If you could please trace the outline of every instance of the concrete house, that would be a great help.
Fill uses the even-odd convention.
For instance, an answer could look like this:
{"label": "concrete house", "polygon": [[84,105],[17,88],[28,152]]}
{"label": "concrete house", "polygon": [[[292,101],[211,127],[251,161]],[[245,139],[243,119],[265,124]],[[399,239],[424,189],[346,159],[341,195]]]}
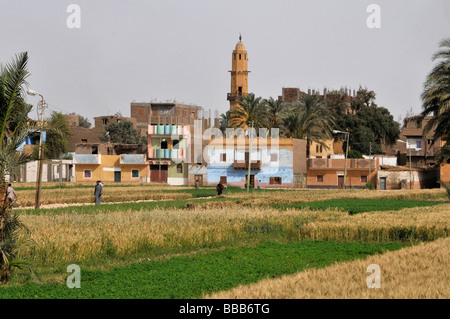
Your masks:
{"label": "concrete house", "polygon": [[99,154],[74,154],[75,176],[76,182],[93,182],[100,180],[103,182],[113,182],[117,183],[122,182],[134,182],[139,183],[148,181],[147,169],[148,165],[144,154],[103,155]]}
{"label": "concrete house", "polygon": [[250,165],[250,182],[253,187],[257,187],[259,180],[262,188],[291,188],[300,185],[306,174],[306,140],[282,138],[275,140],[259,138],[252,139],[252,145],[250,150],[249,138],[225,138],[223,139],[214,139],[209,142],[204,152],[206,156],[207,166],[207,184],[211,185],[215,185],[221,182],[224,184],[243,187],[246,185],[249,163]]}
{"label": "concrete house", "polygon": [[[346,159],[320,158],[309,158],[307,164],[307,188],[319,188],[342,189],[344,185],[345,165]],[[347,159],[346,188],[364,188],[368,182],[376,186],[377,180],[377,172],[379,169],[379,158],[374,159]]]}

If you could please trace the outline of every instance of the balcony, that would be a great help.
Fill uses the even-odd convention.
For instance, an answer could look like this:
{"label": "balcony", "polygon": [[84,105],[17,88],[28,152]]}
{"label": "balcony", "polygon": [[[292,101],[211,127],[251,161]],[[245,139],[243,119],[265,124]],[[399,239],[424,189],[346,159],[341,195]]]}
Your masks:
{"label": "balcony", "polygon": [[[345,159],[332,159],[312,158],[307,159],[307,168],[310,170],[345,170]],[[352,170],[369,170],[369,160],[370,162],[370,169],[377,169],[377,163],[378,159],[347,159],[347,169]]]}
{"label": "balcony", "polygon": [[227,93],[227,100],[230,101],[236,101],[240,99],[241,97],[242,99],[242,94],[237,94]]}
{"label": "balcony", "polygon": [[148,153],[148,157],[152,159],[160,159],[158,158],[165,159],[183,159],[185,154],[185,150],[183,149],[155,149],[149,148]]}
{"label": "balcony", "polygon": [[[234,169],[248,169],[249,164],[248,160],[244,162],[245,161],[237,161],[235,160],[233,165]],[[260,160],[256,161],[252,161],[250,166],[252,170],[253,169],[261,169],[261,165],[262,165]]]}
{"label": "balcony", "polygon": [[179,135],[186,136],[190,134],[190,128],[189,126],[181,125],[148,125],[148,134],[151,135],[165,135],[169,136],[174,135]]}

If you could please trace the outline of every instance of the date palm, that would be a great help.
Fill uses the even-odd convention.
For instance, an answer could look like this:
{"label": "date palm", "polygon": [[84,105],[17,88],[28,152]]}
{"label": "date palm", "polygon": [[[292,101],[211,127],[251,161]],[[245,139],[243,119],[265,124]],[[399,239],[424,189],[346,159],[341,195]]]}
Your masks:
{"label": "date palm", "polygon": [[276,100],[271,97],[270,98],[266,100],[269,115],[270,123],[271,127],[279,128],[281,121],[281,116],[283,111],[286,107],[286,105],[283,101],[278,99]]}
{"label": "date palm", "polygon": [[441,49],[434,54],[432,58],[433,61],[440,60],[428,75],[424,84],[424,90],[421,96],[423,104],[423,110],[419,118],[418,122],[422,122],[426,115],[433,115],[424,128],[424,133],[428,132],[434,128],[434,132],[433,144],[439,139],[443,140],[445,144],[436,155],[437,164],[447,162],[450,158],[450,37],[441,41],[439,45]]}
{"label": "date palm", "polygon": [[27,125],[28,113],[31,107],[24,102],[26,79],[30,74],[27,70],[28,54],[25,52],[17,55],[12,62],[0,67],[0,124],[1,128],[0,135],[0,283],[8,281],[12,267],[21,267],[23,263],[16,260],[16,256],[18,245],[18,231],[22,228],[26,228],[20,221],[18,216],[10,212],[10,205],[7,199],[7,194],[6,175],[16,174],[20,165],[30,160],[32,156],[17,152],[18,147],[24,143],[29,136],[36,132]]}
{"label": "date palm", "polygon": [[241,129],[246,130],[251,126],[253,121],[253,127],[257,129],[260,128],[269,128],[269,124],[267,105],[265,101],[260,97],[256,98],[254,94],[251,93],[241,98],[236,106],[233,106],[230,110],[230,124],[232,128],[243,128]]}
{"label": "date palm", "polygon": [[303,95],[297,104],[293,105],[286,113],[282,120],[283,132],[286,137],[288,137],[307,140],[307,156],[309,159],[310,153],[310,147],[313,141],[327,148],[326,142],[324,141],[330,137],[333,123],[333,117],[331,112],[328,107],[319,100],[319,96],[315,95]]}

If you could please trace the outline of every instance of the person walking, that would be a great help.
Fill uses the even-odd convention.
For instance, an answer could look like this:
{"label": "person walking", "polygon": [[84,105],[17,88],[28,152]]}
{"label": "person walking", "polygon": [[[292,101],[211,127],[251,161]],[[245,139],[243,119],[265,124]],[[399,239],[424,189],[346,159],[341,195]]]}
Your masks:
{"label": "person walking", "polygon": [[16,204],[17,194],[11,184],[9,182],[7,189],[7,196],[8,202],[10,206],[15,206]]}
{"label": "person walking", "polygon": [[94,193],[95,199],[95,203],[96,205],[100,205],[101,201],[101,197],[103,193],[102,188],[103,190],[103,183],[102,185],[101,181],[97,181],[97,183],[95,187]]}

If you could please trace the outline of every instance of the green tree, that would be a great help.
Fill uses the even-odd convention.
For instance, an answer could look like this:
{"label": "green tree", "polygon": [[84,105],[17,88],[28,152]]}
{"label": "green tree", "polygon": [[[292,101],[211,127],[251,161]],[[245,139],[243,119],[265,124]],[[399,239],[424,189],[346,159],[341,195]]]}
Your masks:
{"label": "green tree", "polygon": [[269,120],[267,107],[267,103],[260,97],[256,98],[254,94],[251,93],[241,98],[236,106],[232,107],[230,111],[230,126],[233,128],[241,128],[247,130],[251,126],[253,121],[253,127],[257,129],[260,128],[269,128]]}
{"label": "green tree", "polygon": [[424,84],[424,90],[421,96],[423,105],[422,106],[423,110],[418,122],[422,122],[425,117],[431,115],[433,116],[424,127],[424,134],[434,129],[433,145],[439,139],[444,140],[444,146],[440,149],[436,155],[436,164],[450,161],[450,37],[441,41],[439,45],[441,49],[434,54],[432,58],[433,61],[440,60],[428,75]]}
{"label": "green tree", "polygon": [[[365,105],[355,114],[338,114],[335,122],[334,129],[350,132],[349,141],[349,146],[352,150],[356,150],[364,154],[369,154],[370,150],[372,154],[382,153],[382,145],[394,145],[400,133],[400,124],[394,120],[388,109],[382,107],[378,107],[372,100],[369,105]],[[346,141],[342,147],[346,148]]]}
{"label": "green tree", "polygon": [[133,123],[128,121],[120,121],[122,122],[108,124],[99,139],[103,142],[107,142],[125,144],[132,144],[145,145],[148,143],[147,138],[140,135],[140,132],[133,127]]}
{"label": "green tree", "polygon": [[269,116],[270,126],[275,128],[279,128],[281,124],[281,120],[282,112],[286,109],[286,105],[283,101],[278,99],[276,100],[271,97],[270,98],[265,100],[266,103]]}
{"label": "green tree", "polygon": [[91,123],[89,121],[87,117],[84,117],[80,115],[78,115],[79,117],[79,127],[88,128],[92,127],[91,126]]}
{"label": "green tree", "polygon": [[6,282],[10,279],[11,273],[13,267],[22,267],[23,263],[17,260],[18,238],[18,230],[27,228],[21,222],[17,214],[10,212],[10,204],[7,198],[7,194],[6,175],[17,173],[21,164],[31,160],[31,156],[17,151],[18,147],[24,143],[29,136],[35,129],[27,124],[28,117],[27,115],[31,108],[24,101],[25,90],[24,88],[27,84],[26,80],[29,75],[27,70],[28,56],[27,51],[16,55],[12,62],[0,67],[0,123],[1,127],[0,136],[0,193],[2,197],[0,203],[0,283]]}
{"label": "green tree", "polygon": [[310,146],[313,141],[327,148],[325,141],[327,139],[331,136],[331,132],[334,119],[332,114],[325,104],[320,101],[318,95],[303,95],[298,102],[291,107],[284,115],[282,121],[282,131],[284,136],[294,138],[307,140],[307,157],[310,157]]}
{"label": "green tree", "polygon": [[63,114],[59,112],[53,111],[50,117],[47,121],[47,136],[45,144],[44,157],[50,159],[58,159],[62,157],[62,155],[68,152],[68,137],[71,133],[70,128]]}
{"label": "green tree", "polygon": [[226,133],[226,129],[230,127],[230,114],[231,114],[230,110],[225,113],[222,113],[220,116],[219,124],[219,128],[222,132],[224,134]]}

